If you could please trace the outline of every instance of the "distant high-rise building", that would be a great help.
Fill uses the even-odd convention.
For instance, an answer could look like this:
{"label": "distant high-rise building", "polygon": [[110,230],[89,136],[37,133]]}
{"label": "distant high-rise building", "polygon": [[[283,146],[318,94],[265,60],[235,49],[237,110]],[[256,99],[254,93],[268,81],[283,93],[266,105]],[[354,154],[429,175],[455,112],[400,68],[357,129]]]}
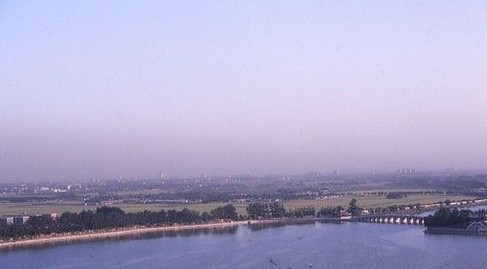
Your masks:
{"label": "distant high-rise building", "polygon": [[396,172],[398,174],[412,174],[416,172],[417,171],[413,168],[404,168],[400,169],[397,169]]}
{"label": "distant high-rise building", "polygon": [[166,175],[165,174],[161,169],[158,174],[158,178],[161,180],[162,180],[166,179]]}

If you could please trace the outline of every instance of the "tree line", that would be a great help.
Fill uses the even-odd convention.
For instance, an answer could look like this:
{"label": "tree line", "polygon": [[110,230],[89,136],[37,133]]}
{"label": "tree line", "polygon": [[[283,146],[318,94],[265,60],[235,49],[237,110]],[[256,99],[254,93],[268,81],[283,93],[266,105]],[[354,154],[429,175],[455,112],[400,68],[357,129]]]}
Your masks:
{"label": "tree line", "polygon": [[354,197],[349,204],[349,206],[346,210],[340,206],[332,206],[322,207],[320,210],[316,211],[314,207],[310,206],[306,207],[302,207],[291,209],[285,209],[284,205],[280,202],[264,203],[250,203],[246,208],[247,213],[250,219],[255,219],[270,218],[291,217],[295,217],[297,218],[310,216],[325,217],[338,217],[340,213],[345,210],[353,215],[353,216],[360,215],[363,209],[357,205],[357,201]]}
{"label": "tree line", "polygon": [[459,210],[456,208],[452,209],[444,207],[436,211],[433,215],[429,215],[429,216],[425,218],[425,227],[441,227],[460,228],[464,228],[472,221],[473,217],[473,212],[470,210]]}
{"label": "tree line", "polygon": [[138,226],[148,226],[165,225],[205,223],[217,220],[236,220],[244,218],[238,215],[235,208],[231,203],[224,206],[215,208],[209,212],[205,212],[201,213],[193,210],[185,209],[179,211],[177,210],[144,211],[135,213],[127,213],[117,207],[100,207],[94,211],[90,210],[85,210],[79,213],[65,212],[57,219],[53,219],[49,216],[33,216],[23,225],[8,225],[4,224],[0,225],[0,239],[17,238],[41,235],[41,234],[66,233],[118,228]]}
{"label": "tree line", "polygon": [[[354,197],[346,208],[339,206],[332,206],[322,207],[318,210],[311,206],[288,209],[279,201],[266,203],[262,202],[250,203],[246,208],[247,216],[238,215],[235,206],[231,204],[215,208],[209,212],[200,212],[188,209],[176,210],[145,211],[134,213],[127,213],[117,207],[104,206],[94,210],[85,210],[79,213],[65,212],[60,217],[55,219],[46,216],[33,216],[23,225],[12,225],[0,224],[0,239],[35,236],[43,234],[78,232],[138,226],[154,226],[184,224],[193,224],[213,222],[219,220],[233,220],[279,218],[286,217],[292,218],[311,217],[338,217],[345,211],[350,213],[354,216],[360,215],[363,209],[357,205],[357,201]],[[440,215],[441,219],[434,218],[429,221],[432,225],[443,225],[444,218],[451,218]],[[394,206],[390,208],[376,208],[374,212],[395,211],[401,208]],[[457,218],[456,214],[452,218]]]}
{"label": "tree line", "polygon": [[254,203],[250,203],[246,208],[247,213],[249,218],[252,219],[278,218],[287,217],[297,217],[316,216],[316,211],[314,207],[303,207],[292,209],[285,209],[284,205],[280,202],[275,202],[269,203],[262,203],[258,202]]}

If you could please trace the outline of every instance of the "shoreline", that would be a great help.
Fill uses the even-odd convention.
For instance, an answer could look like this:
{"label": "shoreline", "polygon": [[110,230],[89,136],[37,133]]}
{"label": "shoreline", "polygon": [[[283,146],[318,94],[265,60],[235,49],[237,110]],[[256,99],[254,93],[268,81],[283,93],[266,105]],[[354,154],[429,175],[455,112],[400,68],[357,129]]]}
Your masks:
{"label": "shoreline", "polygon": [[220,228],[225,228],[237,226],[261,224],[284,223],[293,223],[300,222],[319,221],[320,219],[314,218],[312,219],[274,219],[252,220],[220,222],[166,226],[146,227],[133,227],[108,230],[89,231],[79,232],[72,234],[62,234],[42,235],[37,237],[0,242],[0,251],[5,251],[29,248],[53,246],[74,243],[115,239],[129,238],[134,236],[152,234],[167,232],[175,232],[189,230],[209,229]]}
{"label": "shoreline", "polygon": [[341,220],[336,218],[324,217],[306,217],[302,218],[286,218],[264,219],[258,219],[237,221],[217,222],[194,224],[188,224],[165,226],[144,227],[146,226],[135,227],[117,228],[106,230],[93,230],[71,233],[62,233],[58,234],[42,235],[30,238],[24,238],[0,242],[0,252],[4,251],[33,248],[38,248],[62,245],[66,244],[87,242],[94,241],[107,241],[115,239],[129,239],[138,236],[162,233],[167,232],[175,232],[193,230],[215,229],[251,225],[280,224],[298,224],[318,222],[329,222],[334,223],[351,221],[349,220]]}
{"label": "shoreline", "polygon": [[193,224],[168,226],[148,227],[134,227],[109,230],[89,231],[80,232],[73,234],[60,234],[46,235],[33,238],[14,240],[16,241],[10,241],[0,242],[0,251],[11,250],[34,247],[40,247],[54,245],[103,240],[122,238],[129,238],[132,236],[148,234],[161,232],[178,231],[197,229],[222,228],[242,225],[248,223],[248,221],[236,221],[234,222],[221,222],[215,223]]}
{"label": "shoreline", "polygon": [[454,235],[475,236],[479,236],[483,237],[487,236],[487,231],[483,230],[472,230],[465,228],[455,228],[435,227],[427,227],[424,231],[425,234],[438,235]]}

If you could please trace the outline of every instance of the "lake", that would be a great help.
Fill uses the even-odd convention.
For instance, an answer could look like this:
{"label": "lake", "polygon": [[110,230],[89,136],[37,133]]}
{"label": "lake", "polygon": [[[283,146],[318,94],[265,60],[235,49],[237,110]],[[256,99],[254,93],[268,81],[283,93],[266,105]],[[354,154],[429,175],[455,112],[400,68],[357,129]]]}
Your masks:
{"label": "lake", "polygon": [[487,238],[483,237],[440,235],[424,235],[422,226],[363,223],[315,223],[302,225],[260,226],[243,226],[221,229],[202,229],[202,230],[166,233],[158,236],[111,241],[90,242],[64,245],[46,248],[16,250],[0,252],[0,268],[5,269],[35,268],[52,269],[68,268],[73,269],[98,268],[102,269],[155,268],[285,268],[384,268],[483,268],[487,262]]}

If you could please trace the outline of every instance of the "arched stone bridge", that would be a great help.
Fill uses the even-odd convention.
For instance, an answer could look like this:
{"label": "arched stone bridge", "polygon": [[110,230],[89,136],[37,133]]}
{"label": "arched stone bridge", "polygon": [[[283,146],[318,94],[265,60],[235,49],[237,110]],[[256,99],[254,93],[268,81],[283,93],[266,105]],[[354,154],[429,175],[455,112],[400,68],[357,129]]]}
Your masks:
{"label": "arched stone bridge", "polygon": [[353,216],[352,221],[361,222],[381,223],[390,224],[396,224],[419,225],[424,225],[424,217],[411,215],[377,215],[373,214],[375,215],[369,215],[354,217]]}

